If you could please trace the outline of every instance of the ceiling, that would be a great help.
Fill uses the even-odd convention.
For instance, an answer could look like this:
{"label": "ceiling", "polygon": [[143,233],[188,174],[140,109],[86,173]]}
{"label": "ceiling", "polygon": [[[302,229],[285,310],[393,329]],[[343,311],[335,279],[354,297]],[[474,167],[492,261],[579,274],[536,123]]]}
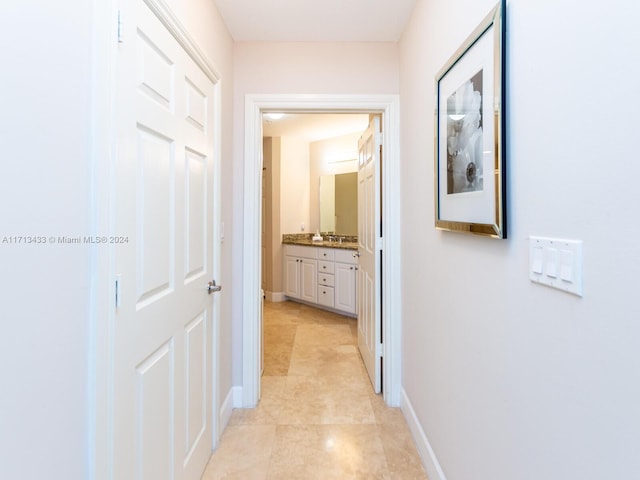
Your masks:
{"label": "ceiling", "polygon": [[280,42],[395,42],[399,40],[417,0],[221,0],[214,0],[234,40],[238,42],[249,41]]}
{"label": "ceiling", "polygon": [[285,114],[280,120],[270,120],[263,115],[263,136],[268,137],[279,137],[284,136],[295,137],[309,142],[313,142],[326,139],[357,132],[362,134],[368,125],[368,114],[348,114],[319,113],[315,114]]}

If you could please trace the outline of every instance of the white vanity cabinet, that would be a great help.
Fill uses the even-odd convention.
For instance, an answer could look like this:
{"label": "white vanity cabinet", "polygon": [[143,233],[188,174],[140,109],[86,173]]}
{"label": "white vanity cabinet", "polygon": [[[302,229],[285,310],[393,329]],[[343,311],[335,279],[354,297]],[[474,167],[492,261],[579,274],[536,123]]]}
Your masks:
{"label": "white vanity cabinet", "polygon": [[357,260],[353,255],[354,252],[350,250],[336,250],[335,255],[334,273],[335,281],[335,289],[334,308],[352,314],[357,314]]}
{"label": "white vanity cabinet", "polygon": [[284,292],[287,297],[300,300],[353,316],[357,314],[357,261],[353,256],[354,250],[284,244]]}
{"label": "white vanity cabinet", "polygon": [[294,245],[285,245],[284,260],[284,292],[286,296],[312,303],[317,303],[316,277],[317,275],[317,249]]}

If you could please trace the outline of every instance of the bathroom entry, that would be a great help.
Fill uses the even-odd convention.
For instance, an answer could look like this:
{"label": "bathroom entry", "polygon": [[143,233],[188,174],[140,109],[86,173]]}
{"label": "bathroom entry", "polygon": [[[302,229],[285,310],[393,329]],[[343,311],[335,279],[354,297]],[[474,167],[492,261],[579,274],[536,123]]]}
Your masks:
{"label": "bathroom entry", "polygon": [[375,392],[381,392],[381,337],[379,280],[381,262],[378,241],[381,224],[380,187],[381,147],[381,115],[357,114],[294,114],[271,116],[266,113],[263,117],[263,241],[262,282],[266,299],[273,301],[284,301],[281,240],[283,234],[305,234],[320,232],[339,238],[358,235],[358,254],[364,266],[358,273],[358,344]]}
{"label": "bathroom entry", "polygon": [[[357,188],[353,181],[354,191],[344,194],[346,200],[356,202],[350,207],[339,202],[336,206],[335,193],[329,197],[321,196],[321,178],[332,177],[340,183],[343,174],[357,175],[358,140],[369,124],[369,114],[303,113],[289,113],[273,118],[263,114],[263,155],[264,193],[262,263],[262,284],[267,301],[284,301],[281,242],[283,234],[312,234],[318,231],[328,233],[338,237],[357,234],[357,226],[348,224],[348,217],[357,217]],[[329,215],[333,220],[329,226],[320,219]]]}

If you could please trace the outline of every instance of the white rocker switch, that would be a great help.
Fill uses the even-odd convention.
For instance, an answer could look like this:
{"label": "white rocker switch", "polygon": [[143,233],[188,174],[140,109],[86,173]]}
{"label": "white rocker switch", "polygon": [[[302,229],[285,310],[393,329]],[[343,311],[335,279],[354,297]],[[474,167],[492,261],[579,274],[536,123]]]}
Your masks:
{"label": "white rocker switch", "polygon": [[541,275],[543,272],[543,253],[544,251],[542,247],[534,247],[532,255],[532,264],[531,268],[533,273]]}
{"label": "white rocker switch", "polygon": [[546,263],[545,268],[546,276],[556,278],[557,276],[558,254],[558,250],[554,248],[547,248],[546,253]]}
{"label": "white rocker switch", "polygon": [[561,250],[561,259],[560,276],[561,280],[571,283],[574,281],[573,274],[574,255],[572,251],[566,250]]}

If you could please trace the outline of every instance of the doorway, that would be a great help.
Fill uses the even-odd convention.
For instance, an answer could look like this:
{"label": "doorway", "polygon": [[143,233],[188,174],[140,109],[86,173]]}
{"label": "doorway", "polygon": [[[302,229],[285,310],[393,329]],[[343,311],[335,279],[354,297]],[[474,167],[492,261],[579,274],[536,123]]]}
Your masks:
{"label": "doorway", "polygon": [[[357,212],[357,196],[358,142],[369,123],[369,114],[288,113],[275,115],[265,114],[263,119],[262,250],[262,287],[267,301],[279,302],[285,299],[285,273],[283,269],[283,256],[282,239],[284,234],[309,237],[317,233],[324,235],[326,240],[333,238],[345,240],[358,234]],[[355,309],[347,309],[346,314],[356,314]]]}
{"label": "doorway", "polygon": [[384,359],[383,375],[384,383],[384,401],[391,406],[398,406],[400,402],[400,323],[401,315],[399,279],[399,174],[399,97],[395,95],[248,95],[246,99],[245,118],[244,206],[243,327],[243,360],[242,407],[250,408],[256,406],[260,396],[260,343],[261,269],[262,137],[262,114],[270,112],[381,113],[383,125],[383,141],[386,155],[381,177],[383,202],[382,263],[382,328],[385,341],[381,346]]}

